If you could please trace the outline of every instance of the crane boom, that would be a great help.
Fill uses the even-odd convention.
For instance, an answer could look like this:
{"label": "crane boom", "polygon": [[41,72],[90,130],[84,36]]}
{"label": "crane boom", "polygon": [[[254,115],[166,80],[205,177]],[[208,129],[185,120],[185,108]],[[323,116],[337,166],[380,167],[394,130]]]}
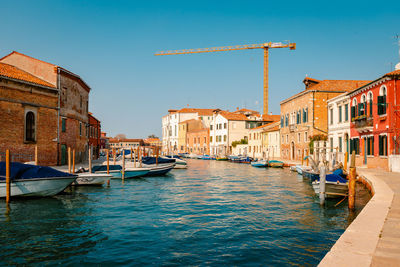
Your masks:
{"label": "crane boom", "polygon": [[244,45],[228,46],[215,47],[207,48],[189,49],[173,50],[161,51],[154,54],[156,56],[168,55],[191,54],[200,53],[217,52],[238,50],[255,49],[264,49],[264,89],[263,100],[264,104],[263,109],[263,113],[266,114],[268,113],[268,66],[269,48],[290,48],[290,50],[296,50],[296,43],[287,43],[287,44],[280,42],[268,42],[270,43]]}
{"label": "crane boom", "polygon": [[243,45],[229,46],[215,47],[207,48],[187,49],[162,51],[155,53],[155,56],[168,55],[190,54],[197,53],[217,52],[238,50],[268,48],[289,48],[293,51],[296,47],[295,43],[284,44],[280,42],[269,42],[271,43],[257,44]]}

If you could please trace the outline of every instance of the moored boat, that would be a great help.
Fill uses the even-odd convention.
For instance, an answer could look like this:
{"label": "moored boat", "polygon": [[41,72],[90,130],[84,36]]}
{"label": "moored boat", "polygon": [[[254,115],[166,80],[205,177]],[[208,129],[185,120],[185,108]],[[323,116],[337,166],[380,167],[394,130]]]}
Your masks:
{"label": "moored boat", "polygon": [[260,168],[262,167],[266,167],[268,166],[268,162],[265,160],[258,160],[260,161],[255,161],[251,162],[251,166]]}
{"label": "moored boat", "polygon": [[187,167],[187,163],[186,161],[181,159],[179,156],[175,155],[171,156],[164,156],[167,158],[172,159],[170,158],[175,159],[175,161],[176,165],[175,165],[174,169],[186,169]]}
{"label": "moored boat", "polygon": [[226,157],[216,157],[216,160],[219,161],[226,161],[229,159]]}
{"label": "moored boat", "polygon": [[158,176],[167,174],[170,171],[175,167],[176,163],[175,159],[161,158],[156,159],[156,157],[143,157],[142,160],[142,166],[151,170],[144,176]]}
{"label": "moored boat", "polygon": [[312,170],[312,167],[308,166],[300,165],[296,165],[295,168],[298,174],[299,173],[301,176],[303,172],[304,171],[308,171]]}
{"label": "moored boat", "polygon": [[[10,180],[11,196],[32,197],[53,196],[61,192],[75,181],[78,176],[56,170],[50,167],[32,165],[13,162],[10,165]],[[0,197],[6,197],[6,166],[5,162],[0,162]]]}
{"label": "moored boat", "polygon": [[73,184],[74,185],[88,185],[99,186],[103,185],[106,181],[113,177],[111,174],[101,173],[94,173],[84,172],[82,173],[78,173],[78,176]]}
{"label": "moored boat", "polygon": [[[332,198],[343,197],[348,195],[348,180],[339,175],[333,174],[327,174],[326,177],[325,188],[325,192],[326,198]],[[313,181],[312,184],[314,190],[317,195],[319,195],[320,191],[320,179]]]}
{"label": "moored boat", "polygon": [[274,168],[283,168],[284,162],[276,160],[269,160],[268,162],[268,166]]}

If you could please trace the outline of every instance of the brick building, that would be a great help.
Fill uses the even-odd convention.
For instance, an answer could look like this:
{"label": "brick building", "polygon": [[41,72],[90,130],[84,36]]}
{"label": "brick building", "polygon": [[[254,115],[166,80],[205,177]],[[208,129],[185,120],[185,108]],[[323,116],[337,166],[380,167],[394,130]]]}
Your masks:
{"label": "brick building", "polygon": [[6,149],[10,149],[13,161],[30,161],[34,160],[35,145],[38,147],[38,163],[45,165],[55,165],[57,162],[57,121],[58,99],[58,91],[55,86],[37,77],[14,66],[8,64],[0,63],[0,156],[3,156]]}
{"label": "brick building", "polygon": [[187,133],[187,147],[188,153],[200,154],[205,155],[205,154],[209,155],[210,153],[210,129],[206,127],[204,127],[204,128],[192,130],[188,132]]}
{"label": "brick building", "polygon": [[88,128],[88,134],[89,146],[93,146],[93,156],[95,159],[99,158],[101,146],[101,139],[100,141],[101,133],[101,124],[99,120],[92,115],[92,113],[89,113],[88,116],[89,123]]}
{"label": "brick building", "polygon": [[15,51],[0,59],[0,62],[14,66],[44,81],[54,88],[57,88],[60,93],[58,101],[58,105],[59,109],[57,127],[58,131],[57,138],[58,143],[57,150],[57,164],[67,164],[67,147],[75,149],[76,161],[79,162],[87,158],[88,140],[88,115],[89,93],[91,89],[81,77],[59,66],[19,53]]}
{"label": "brick building", "polygon": [[351,91],[369,82],[370,81],[348,80],[319,80],[307,77],[302,81],[305,85],[305,90],[281,102],[281,124],[280,128],[281,142],[281,157],[285,159],[290,159],[301,160],[302,154],[306,155],[309,151],[309,138],[314,135],[320,134],[327,135],[328,131],[327,100],[345,92]]}
{"label": "brick building", "polygon": [[400,171],[400,73],[400,69],[388,73],[377,79],[349,93],[351,109],[350,138],[350,152],[355,151],[356,155],[356,164],[366,166],[369,168],[379,168],[392,171]]}

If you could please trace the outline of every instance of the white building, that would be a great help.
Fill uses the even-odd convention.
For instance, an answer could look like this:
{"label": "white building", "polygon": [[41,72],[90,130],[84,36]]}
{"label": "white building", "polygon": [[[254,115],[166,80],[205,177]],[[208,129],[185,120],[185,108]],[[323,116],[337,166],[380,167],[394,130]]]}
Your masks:
{"label": "white building", "polygon": [[276,158],[280,158],[281,144],[280,132],[280,128],[279,126],[280,122],[275,122],[269,124],[263,128],[263,147],[266,147],[266,158],[272,159]]}
{"label": "white building", "polygon": [[214,109],[204,109],[188,108],[184,108],[179,110],[168,110],[168,115],[162,116],[162,146],[163,152],[167,154],[172,153],[177,153],[178,149],[179,123],[188,120],[193,119],[197,119],[202,120],[207,127],[209,126],[212,119]]}
{"label": "white building", "polygon": [[338,157],[338,161],[344,163],[344,153],[349,151],[350,122],[350,99],[346,92],[327,101],[328,115],[328,146],[331,148],[337,148],[330,151],[327,151],[327,155],[330,152],[337,151]]}
{"label": "white building", "polygon": [[263,131],[265,126],[266,128],[266,125],[263,125],[259,126],[249,130],[248,143],[248,155],[253,158],[256,159],[262,159],[264,158],[266,153],[266,149],[263,145]]}

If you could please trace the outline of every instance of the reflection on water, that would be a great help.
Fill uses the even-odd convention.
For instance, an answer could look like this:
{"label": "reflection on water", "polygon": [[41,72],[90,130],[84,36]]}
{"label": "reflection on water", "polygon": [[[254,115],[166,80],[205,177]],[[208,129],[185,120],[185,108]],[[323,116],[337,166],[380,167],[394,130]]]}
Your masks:
{"label": "reflection on water", "polygon": [[233,265],[316,265],[338,238],[353,218],[349,215],[345,202],[335,208],[336,201],[328,203],[329,208],[321,208],[310,184],[297,175],[286,170],[276,169],[259,169],[246,165],[213,161],[189,160],[188,170],[174,170],[169,176],[126,180],[124,184],[117,180],[112,181],[111,187],[80,187],[71,189],[68,193],[53,198],[24,200],[15,200],[10,204],[11,212],[5,216],[6,205],[1,202],[0,255],[2,264],[61,264],[176,265],[214,265],[218,264]]}

